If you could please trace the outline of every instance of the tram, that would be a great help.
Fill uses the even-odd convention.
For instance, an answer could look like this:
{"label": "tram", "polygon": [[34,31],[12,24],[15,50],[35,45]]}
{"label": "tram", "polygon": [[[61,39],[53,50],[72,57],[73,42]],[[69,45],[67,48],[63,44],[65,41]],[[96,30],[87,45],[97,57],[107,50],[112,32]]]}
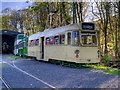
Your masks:
{"label": "tram", "polygon": [[15,39],[14,44],[14,55],[18,55],[18,43],[24,38],[24,34],[18,34]]}
{"label": "tram", "polygon": [[52,59],[55,60],[65,61],[79,63],[96,63],[100,62],[100,57],[98,43],[98,29],[95,24],[96,23],[86,22],[82,22],[84,23],[76,24],[72,24],[56,28],[46,29],[42,32],[39,32],[30,36],[29,35],[28,44],[28,56],[30,56],[34,57],[38,60],[41,60],[48,61]]}
{"label": "tram", "polygon": [[27,56],[28,54],[28,38],[29,37],[25,36],[24,37],[18,44],[18,55],[21,56]]}

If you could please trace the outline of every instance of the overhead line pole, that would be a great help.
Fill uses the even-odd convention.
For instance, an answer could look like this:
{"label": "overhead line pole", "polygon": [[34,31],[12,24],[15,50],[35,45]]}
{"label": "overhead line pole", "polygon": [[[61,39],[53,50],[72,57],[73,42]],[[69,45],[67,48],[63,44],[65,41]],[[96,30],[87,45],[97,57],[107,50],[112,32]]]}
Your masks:
{"label": "overhead line pole", "polygon": [[75,23],[74,20],[75,22],[74,17],[74,0],[73,0],[72,4],[72,8],[73,16],[72,14],[73,18],[73,25]]}

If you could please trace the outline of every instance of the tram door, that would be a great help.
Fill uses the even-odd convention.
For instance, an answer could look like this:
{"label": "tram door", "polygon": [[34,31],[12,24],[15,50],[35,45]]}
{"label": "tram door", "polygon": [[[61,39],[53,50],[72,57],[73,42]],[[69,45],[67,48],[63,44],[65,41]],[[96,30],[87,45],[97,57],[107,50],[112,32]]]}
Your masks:
{"label": "tram door", "polygon": [[41,37],[41,50],[42,54],[41,59],[44,59],[44,37]]}

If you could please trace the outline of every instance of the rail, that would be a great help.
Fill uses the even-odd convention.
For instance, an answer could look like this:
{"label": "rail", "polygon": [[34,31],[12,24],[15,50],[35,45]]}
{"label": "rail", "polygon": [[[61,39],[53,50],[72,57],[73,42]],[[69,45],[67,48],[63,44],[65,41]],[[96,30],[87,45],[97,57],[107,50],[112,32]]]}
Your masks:
{"label": "rail", "polygon": [[[8,83],[2,78],[4,77],[0,77],[1,82],[2,80],[2,85],[3,83],[6,89],[4,90],[12,90],[12,89]],[[2,87],[2,89],[3,89],[3,88]]]}

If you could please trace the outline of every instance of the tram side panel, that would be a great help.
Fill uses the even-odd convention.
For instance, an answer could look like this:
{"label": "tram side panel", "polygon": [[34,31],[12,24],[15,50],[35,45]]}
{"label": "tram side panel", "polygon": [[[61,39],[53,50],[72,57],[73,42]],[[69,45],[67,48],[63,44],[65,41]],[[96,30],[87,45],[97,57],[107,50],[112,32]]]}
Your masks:
{"label": "tram side panel", "polygon": [[34,57],[38,60],[42,59],[41,58],[41,47],[40,46],[41,42],[40,41],[36,41],[41,39],[37,39],[37,40],[29,40],[28,47],[28,56],[33,57]]}
{"label": "tram side panel", "polygon": [[34,51],[33,53],[34,47],[32,44],[32,41],[30,39],[28,42],[28,56],[33,57],[34,57]]}
{"label": "tram side panel", "polygon": [[37,38],[35,41],[34,52],[34,54],[37,60],[41,60],[42,58],[42,52],[41,48],[42,50],[41,43],[42,45],[41,38],[40,36],[38,40]]}
{"label": "tram side panel", "polygon": [[[47,60],[49,59],[53,59],[66,61],[80,63],[96,63],[100,62],[100,59],[98,57],[98,52],[97,54],[98,50],[98,46],[94,45],[90,45],[86,44],[89,46],[78,45],[78,46],[72,44],[68,45],[67,43],[61,44],[50,44],[50,41],[53,41],[49,39],[51,38],[48,38],[48,43],[49,41],[48,45],[45,45],[45,60],[49,61]],[[66,43],[67,38],[65,41]],[[74,40],[74,38],[71,39]],[[47,38],[46,39],[47,41]]]}
{"label": "tram side panel", "polygon": [[71,61],[69,62],[83,63],[98,63],[99,62],[98,53],[97,55],[98,48],[96,47],[81,47],[71,46],[67,46],[67,60]]}
{"label": "tram side panel", "polygon": [[64,46],[60,45],[53,45],[55,46],[51,45],[47,45],[49,46],[45,46],[45,50],[44,48],[45,52],[45,60],[49,61],[47,60],[51,59],[62,60],[66,61],[67,59],[66,50],[66,46],[62,45]]}
{"label": "tram side panel", "polygon": [[35,46],[34,49],[34,58],[35,56],[37,60],[40,60],[41,59],[40,50],[40,46]]}
{"label": "tram side panel", "polygon": [[23,55],[26,56],[28,55],[28,39],[27,35],[24,39],[24,43],[23,47],[24,45],[23,50]]}
{"label": "tram side panel", "polygon": [[49,61],[47,60],[51,59],[60,60],[71,62],[80,63],[98,63],[99,61],[98,55],[97,52],[98,51],[97,47],[83,47],[69,46],[65,46],[58,45],[54,46],[45,46],[45,60]]}

